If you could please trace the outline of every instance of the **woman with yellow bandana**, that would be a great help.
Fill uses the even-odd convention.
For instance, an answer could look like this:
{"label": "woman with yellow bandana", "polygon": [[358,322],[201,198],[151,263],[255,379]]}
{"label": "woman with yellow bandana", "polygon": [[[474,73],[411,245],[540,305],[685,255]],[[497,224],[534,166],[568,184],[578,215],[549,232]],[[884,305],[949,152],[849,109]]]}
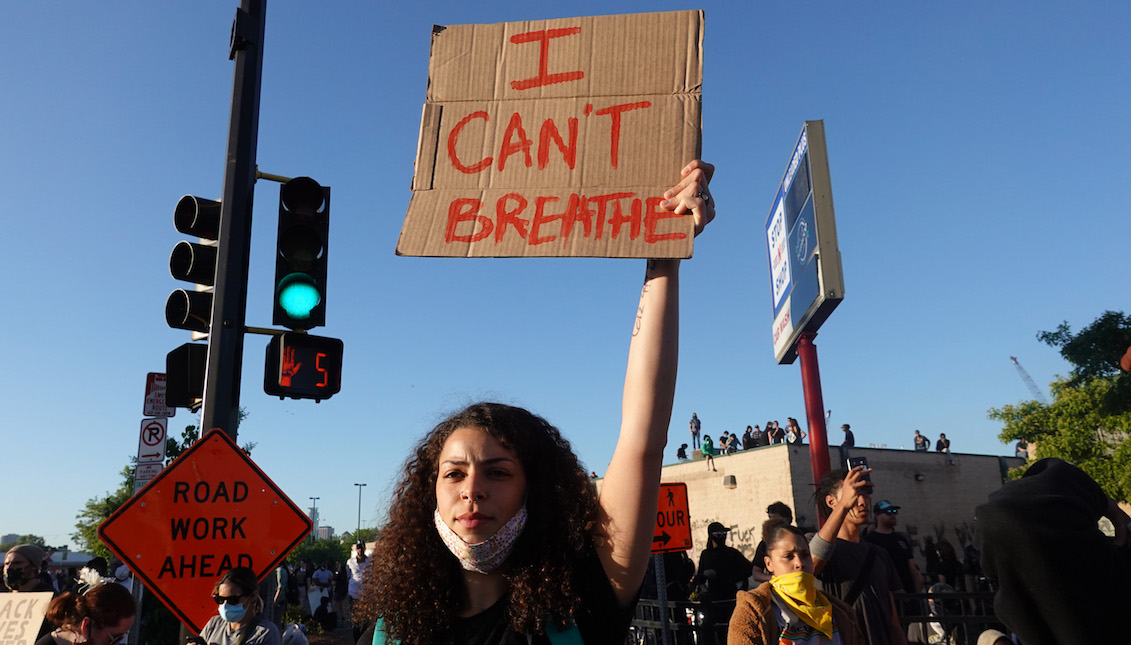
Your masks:
{"label": "woman with yellow bandana", "polygon": [[827,597],[817,589],[808,542],[800,530],[775,517],[763,524],[763,538],[767,546],[765,565],[772,578],[752,591],[737,593],[736,606],[729,625],[728,645],[863,645],[865,641],[856,624],[852,608],[835,598]]}

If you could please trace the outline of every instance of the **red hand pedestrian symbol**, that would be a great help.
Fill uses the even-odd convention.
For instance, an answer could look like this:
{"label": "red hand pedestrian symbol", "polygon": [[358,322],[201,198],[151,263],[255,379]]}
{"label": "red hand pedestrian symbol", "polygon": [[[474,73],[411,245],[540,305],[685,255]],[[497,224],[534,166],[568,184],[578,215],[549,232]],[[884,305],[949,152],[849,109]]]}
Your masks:
{"label": "red hand pedestrian symbol", "polygon": [[291,387],[292,378],[303,364],[294,362],[294,348],[285,348],[281,366],[280,387]]}

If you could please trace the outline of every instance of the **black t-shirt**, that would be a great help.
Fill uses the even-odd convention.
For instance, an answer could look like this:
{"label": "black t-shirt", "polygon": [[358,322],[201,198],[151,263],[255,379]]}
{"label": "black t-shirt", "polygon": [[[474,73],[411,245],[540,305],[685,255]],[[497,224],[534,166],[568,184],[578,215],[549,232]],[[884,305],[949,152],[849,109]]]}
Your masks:
{"label": "black t-shirt", "polygon": [[904,533],[894,532],[888,534],[871,531],[863,539],[884,549],[889,555],[905,591],[916,592],[909,562],[913,555],[910,540]]}
{"label": "black t-shirt", "polygon": [[[635,600],[626,608],[621,608],[598,557],[594,554],[582,561],[578,574],[581,604],[573,618],[585,645],[620,645],[624,643],[635,605]],[[543,634],[534,635],[529,642],[526,635],[514,631],[506,617],[506,610],[510,600],[505,596],[489,608],[473,616],[465,618],[455,618],[450,637],[440,642],[447,645],[549,645],[549,638]],[[357,640],[357,645],[373,645],[374,630],[372,626]]]}
{"label": "black t-shirt", "polygon": [[[853,605],[857,618],[857,623],[871,645],[887,645],[899,642],[893,633],[892,592],[902,590],[901,582],[886,551],[868,542],[851,542],[838,538],[831,559],[818,577],[826,594],[845,600],[858,578],[864,575],[866,582]],[[865,572],[864,567],[869,551],[875,552],[869,571]]]}
{"label": "black t-shirt", "polygon": [[767,573],[765,567],[765,558],[768,553],[766,544],[765,544],[764,540],[757,545],[753,561],[753,565],[760,571]]}

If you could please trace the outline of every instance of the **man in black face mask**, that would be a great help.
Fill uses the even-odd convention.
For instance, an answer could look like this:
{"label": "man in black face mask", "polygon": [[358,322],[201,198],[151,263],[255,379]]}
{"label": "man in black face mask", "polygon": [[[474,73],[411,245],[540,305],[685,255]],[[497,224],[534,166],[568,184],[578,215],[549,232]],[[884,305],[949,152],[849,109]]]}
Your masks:
{"label": "man in black face mask", "polygon": [[44,555],[43,549],[33,544],[20,544],[10,549],[5,556],[3,572],[3,580],[6,587],[13,592],[33,592],[54,591],[53,587],[48,583],[40,578],[38,574]]}

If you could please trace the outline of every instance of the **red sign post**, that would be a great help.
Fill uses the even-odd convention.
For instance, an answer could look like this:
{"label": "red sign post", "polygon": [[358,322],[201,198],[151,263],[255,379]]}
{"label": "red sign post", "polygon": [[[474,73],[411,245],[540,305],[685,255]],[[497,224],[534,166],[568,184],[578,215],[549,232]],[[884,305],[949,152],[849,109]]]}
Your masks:
{"label": "red sign post", "polygon": [[286,555],[310,533],[313,525],[303,512],[278,488],[225,433],[214,428],[107,519],[99,528],[99,538],[188,626],[198,634],[217,608],[211,597],[213,586],[227,570],[239,566],[250,567],[260,580],[276,568]]}
{"label": "red sign post", "polygon": [[685,483],[661,483],[658,502],[657,521],[651,549],[651,554],[684,551],[691,549],[692,544],[687,487]]}

